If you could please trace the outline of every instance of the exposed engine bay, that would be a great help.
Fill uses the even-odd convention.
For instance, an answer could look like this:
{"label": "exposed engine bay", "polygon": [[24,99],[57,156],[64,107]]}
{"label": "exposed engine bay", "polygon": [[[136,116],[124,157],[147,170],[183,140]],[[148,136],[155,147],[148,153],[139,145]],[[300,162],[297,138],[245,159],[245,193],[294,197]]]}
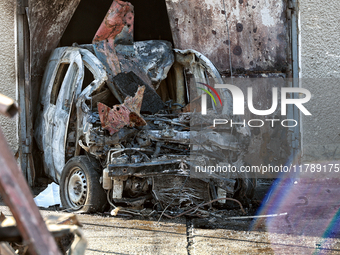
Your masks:
{"label": "exposed engine bay", "polygon": [[[129,97],[120,105],[115,105],[112,109],[98,102],[98,111],[89,112],[91,126],[85,134],[83,142],[79,141],[82,148],[100,162],[103,170],[101,180],[103,189],[108,192],[107,199],[113,204],[142,209],[145,204],[157,205],[159,209],[163,209],[170,203],[179,210],[183,210],[207,201],[224,197],[235,197],[247,205],[252,197],[255,183],[249,179],[244,179],[245,176],[207,173],[202,175],[193,175],[189,179],[190,171],[194,171],[194,165],[204,165],[231,164],[239,167],[243,162],[243,150],[238,141],[248,139],[241,131],[227,129],[216,132],[209,127],[209,123],[203,123],[204,119],[200,119],[200,114],[179,111],[165,110],[153,115],[147,114],[143,115],[139,113],[145,87],[139,87],[134,97]],[[199,146],[200,143],[205,143],[204,147]],[[227,203],[224,199],[220,204]]]}

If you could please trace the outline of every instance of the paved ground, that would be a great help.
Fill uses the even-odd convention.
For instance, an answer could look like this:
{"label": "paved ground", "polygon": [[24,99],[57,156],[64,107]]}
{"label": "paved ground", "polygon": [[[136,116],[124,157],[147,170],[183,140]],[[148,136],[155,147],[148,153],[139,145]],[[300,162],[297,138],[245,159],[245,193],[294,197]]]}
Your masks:
{"label": "paved ground", "polygon": [[[340,206],[340,188],[336,182],[310,182],[308,183],[281,183],[276,190],[270,190],[271,196],[264,201],[267,206],[260,210],[258,214],[270,214],[285,213],[285,215],[256,221],[244,219],[240,220],[223,219],[217,216],[206,219],[192,219],[182,218],[174,220],[163,219],[158,225],[156,218],[137,219],[95,215],[78,215],[79,220],[84,225],[83,229],[88,242],[87,254],[233,254],[340,254],[340,234],[337,214]],[[42,210],[42,215],[55,214],[63,213],[51,210]],[[6,215],[10,215],[8,208],[0,205],[0,210]]]}

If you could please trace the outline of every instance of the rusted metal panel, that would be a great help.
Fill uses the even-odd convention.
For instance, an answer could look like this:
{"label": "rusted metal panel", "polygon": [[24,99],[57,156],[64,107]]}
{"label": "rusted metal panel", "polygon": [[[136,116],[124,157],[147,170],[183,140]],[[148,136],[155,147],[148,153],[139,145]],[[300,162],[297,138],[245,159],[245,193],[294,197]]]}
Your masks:
{"label": "rusted metal panel", "polygon": [[122,105],[116,105],[111,108],[101,103],[98,103],[98,109],[100,120],[102,124],[102,127],[110,132],[110,136],[116,133],[122,128],[128,126],[132,127],[135,126],[142,126],[146,125],[145,120],[141,117],[140,112],[141,104],[142,106],[143,95],[145,88],[145,86],[139,87],[134,97],[127,97]]}
{"label": "rusted metal panel", "polygon": [[[96,55],[103,64],[105,65],[110,77],[116,76],[119,72],[120,74],[121,70],[119,62],[113,41],[115,39],[108,39],[98,42],[94,42],[94,46]],[[117,99],[119,96],[116,95]],[[113,91],[113,89],[110,90]]]}
{"label": "rusted metal panel", "polygon": [[130,122],[130,120],[129,116],[130,112],[128,108],[126,106],[122,105],[114,106],[111,110],[111,108],[101,103],[98,103],[98,108],[99,114],[103,129],[105,129],[109,131],[111,136],[112,135],[117,132],[122,128],[126,126],[129,126]]}
{"label": "rusted metal panel", "polygon": [[111,91],[121,103],[124,99],[117,93],[112,82],[112,78],[121,72],[121,67],[117,55],[115,47],[118,43],[128,44],[132,45],[133,41],[133,24],[134,20],[133,7],[130,3],[118,0],[113,2],[104,19],[95,36],[94,35],[93,43],[96,54],[99,59],[106,67],[108,74],[109,78],[108,84]]}
{"label": "rusted metal panel", "polygon": [[[231,61],[233,70],[238,72],[251,71],[261,71],[280,72],[285,70],[287,59],[287,25],[285,13],[286,6],[284,0],[275,0],[271,1],[261,0],[237,0],[239,1],[207,0],[198,1],[192,0],[166,0],[166,1],[175,47],[181,49],[195,49],[208,57],[221,72],[225,71],[229,72],[230,68],[229,59],[229,44],[230,42]],[[229,36],[228,31],[227,23],[229,27]]]}
{"label": "rusted metal panel", "polygon": [[113,39],[117,39],[116,44],[121,43],[128,43],[132,44],[133,40],[134,11],[133,7],[130,3],[118,0],[113,2],[95,36],[93,40],[93,43],[99,42],[104,40]]}

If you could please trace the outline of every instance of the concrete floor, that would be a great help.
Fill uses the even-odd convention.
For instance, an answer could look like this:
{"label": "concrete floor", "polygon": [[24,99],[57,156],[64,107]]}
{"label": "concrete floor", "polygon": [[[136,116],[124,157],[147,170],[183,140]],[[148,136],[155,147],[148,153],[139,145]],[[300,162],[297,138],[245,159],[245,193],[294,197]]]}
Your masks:
{"label": "concrete floor", "polygon": [[[285,183],[278,185],[281,189],[271,191],[273,199],[266,199],[267,206],[276,205],[273,209],[263,209],[259,214],[278,213],[287,213],[288,216],[281,216],[259,220],[255,222],[251,220],[229,220],[218,217],[211,217],[207,219],[196,219],[181,218],[173,220],[164,219],[157,225],[157,218],[140,219],[97,215],[77,215],[78,219],[83,225],[83,230],[88,242],[87,254],[205,254],[340,254],[340,231],[337,224],[337,213],[340,206],[340,188],[336,182],[324,182],[314,183],[307,183],[289,184]],[[48,210],[40,210],[43,216],[50,214],[63,214],[63,212]],[[0,210],[8,217],[11,213],[6,206],[0,206]],[[285,192],[285,196],[276,196]]]}

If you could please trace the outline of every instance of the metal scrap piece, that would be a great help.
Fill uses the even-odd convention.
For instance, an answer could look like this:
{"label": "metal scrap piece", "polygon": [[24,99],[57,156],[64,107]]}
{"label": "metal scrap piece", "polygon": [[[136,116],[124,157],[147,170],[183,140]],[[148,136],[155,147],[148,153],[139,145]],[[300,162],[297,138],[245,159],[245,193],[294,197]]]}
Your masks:
{"label": "metal scrap piece", "polygon": [[162,80],[166,79],[168,73],[170,69],[174,62],[174,55],[172,50],[172,46],[170,42],[157,40],[152,40],[150,41],[135,42],[134,46],[136,54],[136,59],[137,57],[139,63],[147,74],[150,79],[155,90],[158,88]]}
{"label": "metal scrap piece", "polygon": [[134,97],[129,96],[125,99],[123,104],[113,106],[112,109],[104,104],[98,102],[98,107],[99,115],[102,126],[102,128],[108,130],[111,136],[112,135],[117,132],[124,127],[143,126],[147,124],[140,114],[140,110],[143,98],[143,94],[145,89],[144,85],[143,87],[139,87]]}
{"label": "metal scrap piece", "polygon": [[102,126],[106,130],[110,131],[110,135],[112,135],[117,132],[121,128],[125,126],[128,126],[130,122],[129,119],[129,115],[130,111],[124,105],[114,106],[111,110],[111,108],[101,103],[98,103],[98,109]]}
{"label": "metal scrap piece", "polygon": [[141,87],[139,87],[134,97],[128,96],[125,98],[124,102],[125,106],[133,112],[140,114],[141,106],[142,106],[143,96],[145,89],[145,87],[143,86]]}
{"label": "metal scrap piece", "polygon": [[109,78],[107,85],[116,98],[122,103],[125,95],[121,93],[123,89],[113,80],[118,74],[125,73],[132,71],[151,89],[156,90],[159,86],[162,80],[166,78],[169,71],[174,62],[174,54],[172,50],[172,44],[166,41],[153,40],[142,42],[133,42],[134,12],[134,8],[130,3],[119,0],[115,0],[112,4],[96,34],[92,42],[95,53],[98,58],[105,66]]}
{"label": "metal scrap piece", "polygon": [[120,44],[115,46],[116,53],[118,57],[122,73],[132,71],[154,90],[157,90],[162,80],[166,79],[168,73],[174,62],[174,55],[171,43],[166,41],[158,40],[152,40],[148,41],[133,42],[133,45],[125,45]]}
{"label": "metal scrap piece", "polygon": [[[119,61],[114,47],[113,44],[113,39],[110,39],[102,41],[93,43],[96,55],[100,61],[104,64],[108,73],[108,76],[114,76],[121,72]],[[109,88],[111,89],[110,85]],[[111,92],[114,93],[114,91]]]}
{"label": "metal scrap piece", "polygon": [[114,0],[112,4],[96,34],[93,40],[93,43],[109,39],[119,40],[119,42],[115,41],[116,44],[124,42],[130,42],[132,45],[133,37],[134,14],[134,9],[132,5],[128,2],[118,0]]}
{"label": "metal scrap piece", "polygon": [[[122,43],[123,44],[133,44],[133,26],[134,20],[133,7],[130,3],[118,0],[112,2],[112,4],[104,19],[95,36],[93,40],[93,44],[96,55],[99,59],[105,66],[109,77],[111,78],[121,72],[120,63],[117,56],[115,48],[116,44]],[[117,99],[121,102],[123,101],[119,94],[116,90],[110,78],[108,81],[108,86]]]}

